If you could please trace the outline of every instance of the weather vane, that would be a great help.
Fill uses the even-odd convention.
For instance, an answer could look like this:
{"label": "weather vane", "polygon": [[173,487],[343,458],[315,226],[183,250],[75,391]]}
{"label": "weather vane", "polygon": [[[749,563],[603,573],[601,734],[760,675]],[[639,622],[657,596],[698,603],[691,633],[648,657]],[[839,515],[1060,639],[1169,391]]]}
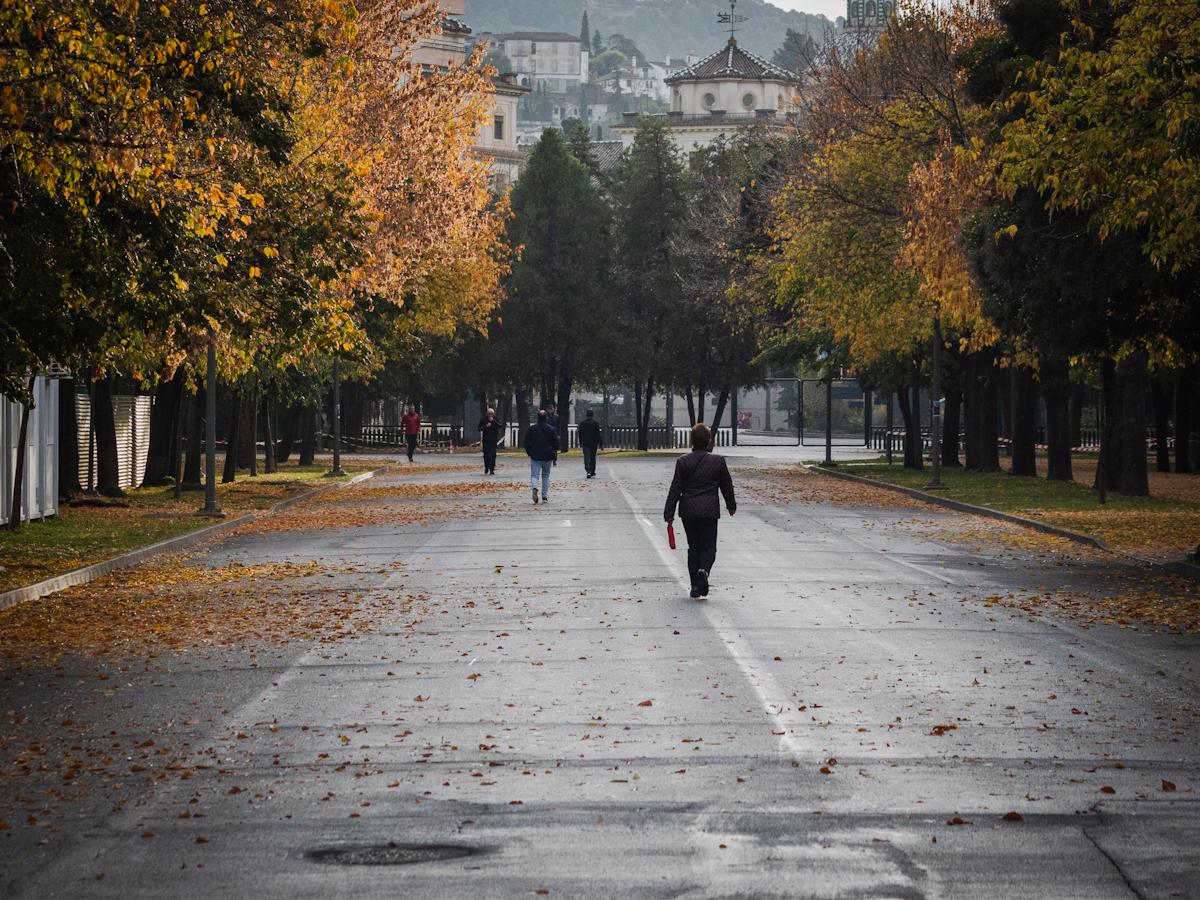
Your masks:
{"label": "weather vane", "polygon": [[718,13],[718,22],[721,24],[728,24],[730,27],[730,39],[734,41],[738,23],[739,24],[747,21],[747,17],[736,13],[736,6],[737,0],[729,0],[730,13]]}

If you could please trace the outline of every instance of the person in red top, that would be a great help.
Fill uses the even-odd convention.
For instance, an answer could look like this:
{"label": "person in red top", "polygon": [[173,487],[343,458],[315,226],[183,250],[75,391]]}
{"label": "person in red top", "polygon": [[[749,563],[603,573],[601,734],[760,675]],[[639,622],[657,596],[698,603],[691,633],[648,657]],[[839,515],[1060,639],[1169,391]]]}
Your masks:
{"label": "person in red top", "polygon": [[407,447],[407,457],[411,463],[414,459],[414,454],[420,432],[420,417],[414,407],[410,406],[407,412],[402,418]]}

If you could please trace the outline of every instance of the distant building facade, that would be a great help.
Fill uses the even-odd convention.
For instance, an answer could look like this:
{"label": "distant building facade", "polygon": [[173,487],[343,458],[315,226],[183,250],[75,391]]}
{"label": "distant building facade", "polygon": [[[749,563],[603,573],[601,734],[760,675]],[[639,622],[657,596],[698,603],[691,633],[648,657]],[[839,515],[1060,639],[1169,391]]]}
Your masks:
{"label": "distant building facade", "polygon": [[502,51],[509,59],[520,84],[533,89],[541,88],[551,94],[578,96],[581,84],[587,81],[587,62],[580,36],[558,32],[513,32],[515,33],[487,36],[492,46]]}
{"label": "distant building facade", "polygon": [[[740,127],[753,124],[782,129],[795,116],[801,83],[800,76],[738,46],[732,35],[722,49],[666,76],[663,81],[671,90],[671,110],[667,115],[670,131],[677,145],[686,152],[711,143],[722,135],[731,135]],[[640,115],[630,112],[613,129],[627,146],[632,143]]]}
{"label": "distant building facade", "polygon": [[848,0],[846,17],[843,26],[844,30],[856,32],[881,32],[886,28],[895,10],[895,3],[891,0]]}
{"label": "distant building facade", "polygon": [[[481,126],[474,148],[475,152],[489,160],[490,181],[494,190],[503,191],[519,177],[524,155],[517,146],[517,111],[520,98],[529,93],[529,88],[520,84],[515,73],[504,73],[493,81],[493,107],[490,115]],[[461,18],[465,13],[465,0],[438,0],[444,14],[441,33],[423,41],[413,54],[414,62],[432,69],[441,69],[464,65],[468,56],[471,30]]]}

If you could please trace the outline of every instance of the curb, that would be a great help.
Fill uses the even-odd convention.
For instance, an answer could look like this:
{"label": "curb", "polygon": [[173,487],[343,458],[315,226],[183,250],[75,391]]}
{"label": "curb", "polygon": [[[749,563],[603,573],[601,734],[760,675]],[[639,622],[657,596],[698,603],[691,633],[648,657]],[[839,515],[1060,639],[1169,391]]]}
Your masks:
{"label": "curb", "polygon": [[0,593],[0,612],[23,602],[41,598],[73,586],[87,583],[111,572],[134,567],[153,557],[167,552],[186,548],[261,517],[271,515],[295,504],[331,490],[350,486],[373,477],[384,471],[386,467],[361,474],[345,482],[336,482],[278,502],[265,511],[248,513],[194,531],[73,570],[33,584]]}
{"label": "curb", "polygon": [[940,506],[958,511],[1008,522],[1090,546],[1139,564],[1190,577],[1200,579],[1200,567],[1182,560],[1163,562],[1149,559],[1111,548],[1098,538],[1046,523],[993,509],[946,498],[922,491],[816,465],[800,463],[805,469],[845,480],[869,485],[904,494],[932,505]]}

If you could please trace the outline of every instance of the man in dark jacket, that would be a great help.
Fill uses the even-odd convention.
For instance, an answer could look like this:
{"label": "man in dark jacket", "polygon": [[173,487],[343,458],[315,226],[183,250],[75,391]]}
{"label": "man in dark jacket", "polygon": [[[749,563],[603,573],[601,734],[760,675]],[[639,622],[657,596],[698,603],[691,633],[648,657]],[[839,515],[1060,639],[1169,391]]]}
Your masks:
{"label": "man in dark jacket", "polygon": [[600,425],[595,421],[593,409],[586,412],[584,421],[578,425],[578,441],[582,450],[585,469],[587,478],[595,477],[596,472],[596,459],[598,450],[604,445]]}
{"label": "man in dark jacket", "polygon": [[485,418],[480,421],[478,428],[480,435],[485,470],[485,474],[495,474],[496,457],[501,428],[501,424],[496,417],[494,408],[488,408]]}
{"label": "man in dark jacket", "polygon": [[710,571],[715,561],[720,504],[719,491],[731,516],[737,511],[731,476],[724,458],[709,452],[712,431],[704,424],[699,422],[691,431],[692,452],[678,459],[664,510],[664,520],[669,523],[673,521],[677,507],[688,539],[688,567],[692,585],[690,596],[694,598],[708,596]]}
{"label": "man in dark jacket", "polygon": [[551,465],[556,460],[558,451],[558,432],[547,423],[547,413],[541,409],[538,414],[538,421],[529,428],[524,439],[524,448],[531,461],[531,485],[533,504],[539,503],[538,479],[541,479],[541,503],[548,503]]}

